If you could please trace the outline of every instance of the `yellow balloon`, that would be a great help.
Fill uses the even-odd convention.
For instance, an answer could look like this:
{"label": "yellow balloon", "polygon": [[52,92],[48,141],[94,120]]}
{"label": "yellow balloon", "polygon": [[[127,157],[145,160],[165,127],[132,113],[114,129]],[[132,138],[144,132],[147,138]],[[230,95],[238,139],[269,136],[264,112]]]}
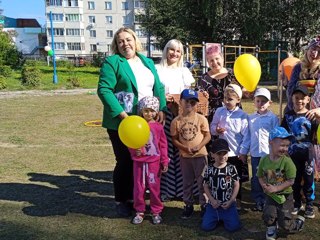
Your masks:
{"label": "yellow balloon", "polygon": [[253,92],[256,88],[260,79],[261,75],[261,67],[259,62],[256,57],[250,54],[241,54],[236,60],[234,64],[234,72],[235,76],[238,81],[244,88],[250,92]]}
{"label": "yellow balloon", "polygon": [[118,131],[120,139],[127,147],[135,149],[141,148],[143,146],[147,143],[150,135],[150,128],[146,120],[139,116],[129,116],[122,120],[119,126]]}
{"label": "yellow balloon", "polygon": [[320,125],[318,125],[317,132],[317,143],[320,144]]}

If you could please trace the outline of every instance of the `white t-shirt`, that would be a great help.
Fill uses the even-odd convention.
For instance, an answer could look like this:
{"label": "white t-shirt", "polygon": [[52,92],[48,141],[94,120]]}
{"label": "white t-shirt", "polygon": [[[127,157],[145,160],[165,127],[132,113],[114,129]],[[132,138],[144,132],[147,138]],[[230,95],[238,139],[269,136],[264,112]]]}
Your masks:
{"label": "white t-shirt", "polygon": [[180,94],[185,88],[189,88],[195,81],[189,69],[185,67],[179,67],[173,68],[167,67],[163,67],[160,65],[156,65],[156,68],[161,82],[164,84],[165,88],[165,93],[168,94]]}
{"label": "white t-shirt", "polygon": [[155,80],[153,75],[150,69],[149,69],[145,66],[144,65],[140,59],[135,60],[137,61],[132,60],[132,61],[129,60],[128,62],[134,74],[136,81],[138,89],[138,100],[139,100],[146,96],[153,96],[153,89]]}

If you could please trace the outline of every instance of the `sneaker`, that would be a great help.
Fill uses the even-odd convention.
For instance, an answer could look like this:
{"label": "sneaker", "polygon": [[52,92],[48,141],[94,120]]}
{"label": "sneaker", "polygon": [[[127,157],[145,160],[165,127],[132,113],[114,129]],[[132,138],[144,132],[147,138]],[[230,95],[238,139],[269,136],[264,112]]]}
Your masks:
{"label": "sneaker", "polygon": [[182,219],[189,219],[192,215],[194,210],[193,205],[186,205],[184,208],[184,210],[181,216]]}
{"label": "sneaker", "polygon": [[266,240],[276,240],[277,236],[277,226],[269,226],[268,228],[267,226],[266,236]]}
{"label": "sneaker", "polygon": [[264,207],[264,204],[262,203],[256,203],[255,206],[250,210],[255,211],[257,211],[262,212]]}
{"label": "sneaker", "polygon": [[306,208],[304,216],[306,218],[312,219],[315,218],[315,213],[314,209],[312,205],[308,205],[310,206],[306,206]]}
{"label": "sneaker", "polygon": [[141,224],[143,222],[144,218],[144,213],[136,213],[136,215],[132,220],[132,224]]}
{"label": "sneaker", "polygon": [[161,216],[159,214],[155,214],[153,215],[152,216],[152,223],[156,225],[162,223],[162,219],[163,220]]}
{"label": "sneaker", "polygon": [[292,215],[297,215],[299,211],[303,211],[304,209],[303,205],[299,206],[301,207],[294,207],[293,211],[292,212],[291,211]]}
{"label": "sneaker", "polygon": [[301,216],[297,216],[297,218],[295,220],[295,226],[293,230],[291,231],[294,232],[298,232],[302,231],[304,225],[305,219],[305,218]]}
{"label": "sneaker", "polygon": [[127,205],[129,204],[121,202],[116,205],[116,210],[117,214],[121,217],[127,217],[131,216],[131,208]]}
{"label": "sneaker", "polygon": [[201,208],[200,212],[200,216],[203,217],[205,213],[206,209],[206,204],[202,205],[199,207]]}

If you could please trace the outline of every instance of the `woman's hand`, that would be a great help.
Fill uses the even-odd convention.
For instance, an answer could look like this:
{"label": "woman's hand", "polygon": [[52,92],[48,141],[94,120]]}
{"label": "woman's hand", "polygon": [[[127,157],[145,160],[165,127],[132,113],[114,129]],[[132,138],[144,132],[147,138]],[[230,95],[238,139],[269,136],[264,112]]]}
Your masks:
{"label": "woman's hand", "polygon": [[174,97],[170,94],[166,94],[166,101],[169,102],[173,102],[174,101]]}
{"label": "woman's hand", "polygon": [[216,129],[216,132],[219,134],[223,134],[226,130],[226,129],[218,126]]}
{"label": "woman's hand", "polygon": [[162,124],[164,124],[165,120],[165,113],[163,111],[159,111],[158,116],[158,117],[157,121]]}
{"label": "woman's hand", "polygon": [[124,111],[122,112],[117,116],[122,120],[127,117],[128,117],[128,114]]}
{"label": "woman's hand", "polygon": [[320,122],[320,108],[316,108],[311,110],[310,110],[306,113],[306,117],[310,120],[312,121],[316,121]]}

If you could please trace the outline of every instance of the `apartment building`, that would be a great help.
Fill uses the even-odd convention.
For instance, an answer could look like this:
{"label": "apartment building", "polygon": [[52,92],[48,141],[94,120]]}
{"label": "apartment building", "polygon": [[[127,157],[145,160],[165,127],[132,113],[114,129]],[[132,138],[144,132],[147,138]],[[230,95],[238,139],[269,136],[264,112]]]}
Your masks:
{"label": "apartment building", "polygon": [[[57,55],[67,54],[78,55],[83,55],[92,54],[100,52],[110,54],[112,40],[115,32],[122,26],[129,27],[135,31],[142,43],[144,49],[142,53],[154,57],[161,56],[161,51],[156,46],[155,39],[151,36],[148,40],[148,34],[141,29],[138,14],[145,12],[145,1],[129,0],[45,0],[47,21],[46,19],[48,42],[50,46],[52,41],[51,34],[51,23],[50,18],[52,19],[54,42],[54,50]],[[150,51],[147,43],[150,42]]]}

